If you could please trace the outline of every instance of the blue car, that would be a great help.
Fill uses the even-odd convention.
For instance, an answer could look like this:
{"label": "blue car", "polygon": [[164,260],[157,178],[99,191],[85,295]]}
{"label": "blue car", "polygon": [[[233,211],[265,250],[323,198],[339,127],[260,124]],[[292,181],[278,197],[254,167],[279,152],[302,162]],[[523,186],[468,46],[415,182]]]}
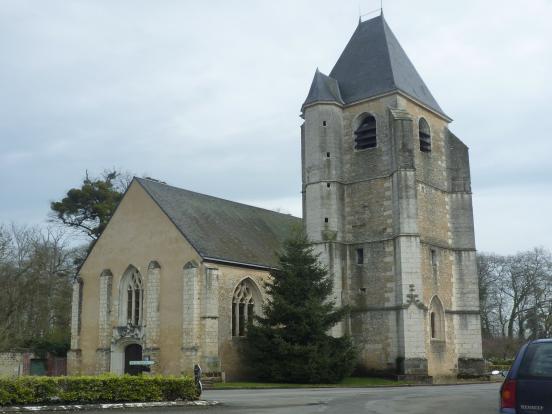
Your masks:
{"label": "blue car", "polygon": [[522,346],[517,355],[515,360],[500,389],[500,413],[513,414],[552,414],[552,339],[541,339],[532,341]]}

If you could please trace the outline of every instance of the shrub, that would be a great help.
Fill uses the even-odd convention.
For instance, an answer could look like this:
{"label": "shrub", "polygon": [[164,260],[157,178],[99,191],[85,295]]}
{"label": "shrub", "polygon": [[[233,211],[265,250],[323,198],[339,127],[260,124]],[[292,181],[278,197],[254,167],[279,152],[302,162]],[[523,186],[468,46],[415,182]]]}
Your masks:
{"label": "shrub", "polygon": [[24,377],[12,379],[5,378],[0,380],[0,406],[57,403],[108,403],[142,401],[196,400],[198,396],[193,379],[189,377],[135,376],[118,376],[109,374],[98,376],[63,377]]}

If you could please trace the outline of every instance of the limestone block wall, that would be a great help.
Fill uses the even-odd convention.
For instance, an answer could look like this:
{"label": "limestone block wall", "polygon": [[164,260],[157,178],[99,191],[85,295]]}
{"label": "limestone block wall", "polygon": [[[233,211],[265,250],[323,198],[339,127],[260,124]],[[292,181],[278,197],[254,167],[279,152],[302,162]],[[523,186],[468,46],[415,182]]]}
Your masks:
{"label": "limestone block wall", "polygon": [[387,177],[383,178],[377,178],[372,180],[353,183],[347,186],[346,193],[345,213],[347,226],[347,240],[359,243],[380,240],[391,236],[393,230],[392,226],[391,191],[391,180]]}
{"label": "limestone block wall", "polygon": [[204,269],[203,278],[203,287],[201,301],[201,318],[203,331],[201,344],[202,354],[202,363],[204,371],[209,372],[220,372],[219,343],[219,329],[218,325],[219,319],[219,308],[218,304],[219,292],[219,277],[218,268],[207,265]]}
{"label": "limestone block wall", "polygon": [[17,377],[23,375],[24,369],[24,354],[19,352],[2,352],[0,355],[0,377]]}
{"label": "limestone block wall", "polygon": [[482,358],[481,337],[481,328],[479,312],[479,295],[476,275],[477,275],[475,251],[456,251],[454,254],[453,277],[453,318],[455,330],[455,336],[457,347],[457,353],[459,358]]}
{"label": "limestone block wall", "polygon": [[304,183],[313,183],[326,180],[342,180],[342,151],[341,138],[343,134],[342,111],[339,107],[332,105],[318,105],[305,110],[305,122],[303,126],[304,163],[303,167]]}
{"label": "limestone block wall", "polygon": [[306,109],[305,120],[302,131],[303,197],[306,205],[312,206],[304,210],[304,218],[308,234],[313,242],[342,240],[344,235],[344,212],[343,205],[344,199],[342,161],[342,136],[343,132],[342,117],[342,110],[338,106],[325,104]]}
{"label": "limestone block wall", "polygon": [[96,351],[96,374],[99,374],[110,371],[112,326],[111,321],[112,284],[113,276],[109,270],[104,270],[100,276],[99,281],[99,305],[98,328],[98,347]]}
{"label": "limestone block wall", "polygon": [[448,197],[445,192],[422,183],[418,182],[417,186],[418,222],[419,230],[422,240],[440,246],[448,247],[450,238],[449,225],[449,210]]}
{"label": "limestone block wall", "polygon": [[460,192],[456,192],[448,195],[450,213],[449,218],[450,222],[449,226],[452,245],[457,248],[475,250],[474,227],[473,218],[472,197],[470,193]]}
{"label": "limestone block wall", "polygon": [[305,223],[310,235],[311,239],[316,242],[321,241],[340,241],[344,239],[345,231],[345,209],[343,208],[345,195],[344,190],[344,186],[339,182],[326,180],[310,184],[305,187],[305,198],[308,204],[316,206],[309,210],[305,218]]}
{"label": "limestone block wall", "polygon": [[[350,278],[350,304],[357,310],[378,308],[397,305],[395,289],[394,258],[393,240],[375,242],[351,245],[349,249],[349,256],[347,272]],[[356,261],[356,249],[362,246],[364,253],[364,263],[359,265]]]}
{"label": "limestone block wall", "polygon": [[359,362],[357,366],[358,373],[389,372],[395,373],[396,369],[397,358],[399,357],[399,348],[397,332],[397,315],[395,310],[383,309],[379,310],[373,309],[368,311],[354,311],[351,316],[351,335],[359,353]]}
{"label": "limestone block wall", "polygon": [[255,302],[255,313],[262,315],[262,304],[266,303],[267,298],[264,287],[266,283],[270,281],[270,276],[268,271],[264,270],[241,268],[219,264],[218,266],[219,282],[219,293],[218,297],[219,315],[219,353],[221,366],[221,370],[227,380],[242,380],[247,378],[251,378],[252,373],[247,365],[247,362],[242,359],[241,351],[244,344],[244,337],[232,337],[232,300],[235,290],[242,281],[248,280],[254,288],[253,295]]}
{"label": "limestone block wall", "polygon": [[71,349],[75,350],[79,348],[80,344],[81,323],[82,303],[83,287],[83,283],[82,279],[78,278],[72,283],[72,296],[71,319]]}
{"label": "limestone block wall", "polygon": [[[99,366],[105,367],[107,363],[97,351],[107,343],[110,348],[111,362],[116,361],[116,367],[112,362],[108,368],[113,372],[122,372],[123,367],[124,349],[129,343],[137,343],[143,347],[143,354],[159,362],[154,367],[159,373],[177,375],[182,372],[180,362],[183,344],[183,265],[192,260],[200,261],[200,257],[139,184],[135,182],[131,185],[113,217],[80,270],[80,276],[83,282],[82,298],[79,302],[79,291],[76,285],[73,292],[71,351],[68,356],[69,374],[95,374]],[[131,264],[141,275],[145,294],[141,326],[128,332],[126,337],[115,339],[112,334],[125,331],[126,317],[120,315],[121,299],[119,289],[121,278]],[[109,269],[113,276],[111,286],[111,314],[109,319],[109,329],[103,323],[107,315],[107,309],[104,292],[106,285],[101,276],[104,269]],[[159,265],[152,267],[152,260]]]}
{"label": "limestone block wall", "polygon": [[[338,242],[326,242],[324,243],[316,243],[313,245],[315,254],[319,254],[319,261],[328,268],[328,273],[333,280],[333,293],[332,297],[337,307],[349,303],[349,293],[348,280],[346,276],[346,264],[347,246]],[[346,322],[340,322],[331,328],[331,334],[335,336],[342,336],[348,329]]]}
{"label": "limestone block wall", "polygon": [[455,328],[455,339],[458,358],[478,359],[482,359],[481,334],[481,326],[479,314],[471,313],[458,313],[452,315],[451,319]]}
{"label": "limestone block wall", "polygon": [[[343,136],[342,140],[343,150],[343,164],[344,178],[349,183],[389,175],[391,168],[391,152],[392,145],[390,137],[390,126],[388,112],[388,106],[396,106],[396,96],[388,96],[378,99],[364,102],[345,108],[343,112]],[[355,137],[354,132],[358,126],[360,121],[365,114],[370,114],[376,118],[377,136],[377,147],[359,151],[354,149],[355,145],[354,141]]]}
{"label": "limestone block wall", "polygon": [[182,346],[181,369],[183,373],[192,374],[194,365],[201,360],[200,333],[201,329],[200,316],[200,285],[198,264],[192,261],[187,263],[184,267],[183,272],[182,307],[183,320],[182,333]]}
{"label": "limestone block wall", "polygon": [[71,322],[71,347],[67,354],[67,370],[70,375],[78,375],[82,372],[81,365],[82,353],[80,347],[80,341],[82,317],[83,283],[82,278],[78,278],[73,282],[72,289]]}
{"label": "limestone block wall", "polygon": [[144,344],[143,355],[148,357],[152,361],[156,362],[150,369],[153,374],[158,373],[159,367],[160,343],[159,344],[160,330],[160,315],[159,317],[160,304],[161,266],[156,260],[149,263],[145,282],[144,319]]}
{"label": "limestone block wall", "polygon": [[[363,355],[359,363],[365,367],[380,370],[396,366],[402,357],[401,369],[409,373],[427,374],[426,323],[427,306],[423,304],[425,291],[422,270],[420,241],[425,238],[447,245],[449,237],[448,228],[447,197],[435,186],[439,181],[446,190],[445,146],[443,142],[443,122],[427,116],[438,136],[434,146],[435,152],[429,161],[419,157],[417,125],[419,114],[410,114],[407,102],[397,95],[384,97],[343,108],[343,134],[338,141],[341,145],[342,184],[345,197],[337,203],[324,195],[322,186],[309,191],[309,180],[312,175],[311,161],[322,151],[317,145],[328,145],[327,138],[310,126],[321,112],[310,107],[305,113],[305,124],[303,128],[303,170],[305,212],[308,234],[315,240],[339,227],[339,214],[344,214],[345,233],[336,237],[336,243],[326,242],[317,246],[322,261],[327,265],[334,276],[337,296],[340,288],[343,301],[353,306],[354,312],[346,328],[351,332]],[[377,126],[377,147],[365,150],[354,149],[355,130],[367,113],[375,117]],[[421,201],[426,228],[420,229],[420,222],[417,183],[422,179],[428,180],[431,196]],[[439,226],[426,223],[433,218],[431,209],[438,211]],[[356,264],[358,248],[363,250],[365,265]],[[347,252],[339,256],[337,246],[341,241]],[[321,213],[329,219],[325,229],[323,224]],[[342,284],[336,278],[342,268]]]}
{"label": "limestone block wall", "polygon": [[[419,238],[415,236],[403,236],[395,240],[395,253],[396,281],[396,293],[402,298],[401,302],[405,303],[408,307],[399,311],[399,345],[401,354],[405,361],[405,373],[426,375],[421,372],[423,362],[417,362],[426,359],[425,341],[426,337],[426,311],[421,296],[422,283],[420,271],[421,263]],[[412,371],[408,370],[408,359],[413,359]]]}

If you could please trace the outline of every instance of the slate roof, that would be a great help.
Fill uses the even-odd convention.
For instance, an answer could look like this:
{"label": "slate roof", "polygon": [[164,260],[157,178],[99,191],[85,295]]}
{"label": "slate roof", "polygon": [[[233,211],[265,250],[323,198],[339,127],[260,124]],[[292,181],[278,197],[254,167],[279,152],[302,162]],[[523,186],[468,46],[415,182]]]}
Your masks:
{"label": "slate roof", "polygon": [[134,178],[138,182],[159,206],[189,242],[204,259],[262,267],[276,267],[277,263],[276,253],[281,247],[283,242],[290,234],[294,227],[301,225],[301,219],[288,215],[178,188],[150,179]]}
{"label": "slate roof", "polygon": [[360,22],[341,55],[329,75],[329,79],[337,81],[339,91],[343,101],[347,104],[397,90],[402,92],[444,116],[448,118],[439,105],[427,87],[389,27],[382,14],[381,15],[364,22]]}
{"label": "slate roof", "polygon": [[303,105],[304,106],[316,102],[335,102],[340,104],[344,103],[340,93],[339,86],[336,80],[329,77],[316,69],[316,71],[307,97]]}

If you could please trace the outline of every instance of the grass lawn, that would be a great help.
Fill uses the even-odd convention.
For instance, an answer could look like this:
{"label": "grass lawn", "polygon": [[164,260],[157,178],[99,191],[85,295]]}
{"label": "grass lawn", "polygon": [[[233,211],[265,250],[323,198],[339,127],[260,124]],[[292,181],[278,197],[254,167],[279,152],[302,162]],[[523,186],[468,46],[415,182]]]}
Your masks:
{"label": "grass lawn", "polygon": [[214,389],[252,389],[275,388],[307,388],[342,387],[372,387],[383,386],[406,385],[410,382],[402,381],[396,381],[382,378],[360,377],[349,377],[336,384],[303,384],[281,383],[244,382],[237,382],[215,383],[213,385]]}

